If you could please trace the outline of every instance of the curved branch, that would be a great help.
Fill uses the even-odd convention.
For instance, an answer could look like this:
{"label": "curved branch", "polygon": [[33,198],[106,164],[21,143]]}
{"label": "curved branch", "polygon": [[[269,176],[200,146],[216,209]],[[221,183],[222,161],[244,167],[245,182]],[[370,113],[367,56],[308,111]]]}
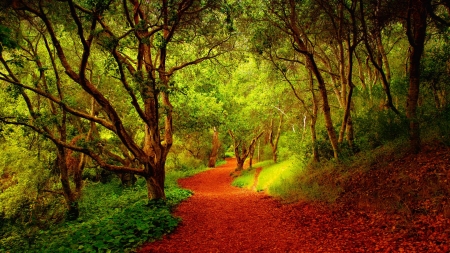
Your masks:
{"label": "curved branch", "polygon": [[52,141],[55,145],[59,146],[88,155],[90,157],[95,161],[96,161],[99,166],[107,170],[115,172],[129,173],[131,172],[140,175],[144,175],[145,171],[142,169],[124,166],[118,166],[109,164],[103,160],[100,156],[93,151],[87,148],[80,147],[66,143],[50,135],[44,131],[35,126],[22,122],[16,122],[8,121],[7,118],[0,117],[0,121],[6,124],[23,126],[27,127],[40,134],[46,138]]}
{"label": "curved branch", "polygon": [[66,111],[75,116],[83,118],[94,122],[99,124],[112,131],[115,131],[113,124],[105,120],[95,117],[92,116],[86,113],[76,110],[70,107],[66,104],[60,99],[39,89],[27,86],[17,81],[14,81],[7,78],[3,75],[0,79],[1,80],[31,91],[44,97],[59,105]]}

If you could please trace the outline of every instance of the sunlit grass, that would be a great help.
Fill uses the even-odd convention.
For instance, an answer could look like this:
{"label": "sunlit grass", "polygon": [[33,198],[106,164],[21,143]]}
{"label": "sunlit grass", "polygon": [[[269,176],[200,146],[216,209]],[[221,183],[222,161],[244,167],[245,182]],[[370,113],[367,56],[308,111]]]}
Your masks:
{"label": "sunlit grass", "polygon": [[234,180],[232,184],[239,187],[251,189],[255,182],[255,168],[263,168],[258,177],[258,181],[256,187],[256,191],[265,191],[266,194],[279,198],[287,202],[293,202],[301,200],[322,200],[332,202],[339,196],[340,189],[332,186],[327,180],[333,181],[333,178],[330,178],[331,172],[327,169],[332,167],[327,167],[320,169],[309,167],[301,161],[293,157],[289,159],[275,164],[270,160],[261,162],[254,165],[252,169],[244,170],[241,175]]}
{"label": "sunlit grass", "polygon": [[250,168],[246,169],[242,171],[240,176],[235,179],[232,183],[232,185],[237,187],[244,188],[251,188],[254,184],[256,169],[261,167],[265,168],[275,163],[271,160],[265,160],[267,161],[262,161],[255,164]]}
{"label": "sunlit grass", "polygon": [[[269,187],[274,184],[281,181],[285,178],[293,177],[294,175],[293,158],[276,164],[273,163],[267,167],[262,165],[263,169],[260,174],[258,179],[258,183],[256,188],[258,191],[265,190],[269,190]],[[270,194],[270,190],[268,193]]]}
{"label": "sunlit grass", "polygon": [[244,188],[249,188],[253,185],[254,181],[254,178],[255,170],[253,169],[249,170],[247,170],[243,171],[241,175],[234,180],[233,179],[232,185],[237,187]]}

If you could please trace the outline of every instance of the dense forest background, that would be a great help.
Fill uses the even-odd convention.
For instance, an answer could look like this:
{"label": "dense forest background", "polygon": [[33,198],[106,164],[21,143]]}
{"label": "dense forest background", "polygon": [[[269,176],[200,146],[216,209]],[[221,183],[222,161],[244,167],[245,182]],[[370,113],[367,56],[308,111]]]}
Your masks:
{"label": "dense forest background", "polygon": [[[0,3],[0,251],[38,250],[45,245],[49,251],[65,249],[62,244],[74,250],[130,249],[146,240],[159,237],[175,228],[179,220],[170,215],[170,209],[193,193],[177,187],[176,180],[221,163],[225,157],[236,157],[238,172],[243,169],[245,161],[288,161],[296,170],[288,175],[289,180],[279,185],[282,197],[291,201],[306,200],[335,201],[355,174],[369,171],[372,165],[381,163],[386,155],[417,154],[425,146],[449,147],[450,143],[450,110],[448,98],[450,84],[450,5],[447,1],[427,0],[303,0],[218,1],[202,0],[63,0],[11,0]],[[450,189],[438,183],[432,194],[447,197]],[[450,208],[445,197],[431,205],[442,211]]]}

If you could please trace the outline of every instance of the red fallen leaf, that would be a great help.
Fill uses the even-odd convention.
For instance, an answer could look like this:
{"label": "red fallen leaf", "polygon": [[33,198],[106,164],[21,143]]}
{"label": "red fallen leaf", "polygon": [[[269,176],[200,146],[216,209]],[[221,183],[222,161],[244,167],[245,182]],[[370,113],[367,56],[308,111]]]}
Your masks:
{"label": "red fallen leaf", "polygon": [[[448,252],[449,220],[441,216],[432,218],[422,215],[413,219],[411,225],[405,226],[399,215],[357,210],[344,206],[340,209],[334,210],[319,203],[301,203],[282,205],[275,199],[263,197],[258,193],[230,186],[231,180],[229,173],[236,167],[230,159],[227,164],[181,181],[181,185],[194,191],[194,196],[180,205],[174,214],[183,218],[182,225],[169,237],[143,246],[139,252],[302,252]],[[432,235],[436,239],[432,240],[425,235]]]}
{"label": "red fallen leaf", "polygon": [[442,249],[444,252],[448,252],[450,248],[448,245],[444,245],[442,248]]}

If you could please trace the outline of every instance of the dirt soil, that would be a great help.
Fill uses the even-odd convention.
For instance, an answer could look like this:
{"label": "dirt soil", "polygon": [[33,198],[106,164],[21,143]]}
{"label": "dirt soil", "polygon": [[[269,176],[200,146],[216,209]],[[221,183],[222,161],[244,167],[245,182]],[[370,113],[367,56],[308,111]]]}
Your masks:
{"label": "dirt soil", "polygon": [[180,181],[181,186],[193,190],[194,194],[191,198],[180,204],[174,215],[182,218],[181,224],[173,233],[166,236],[161,240],[143,245],[138,252],[449,252],[450,225],[447,218],[440,216],[433,216],[433,227],[427,227],[428,221],[415,229],[398,226],[403,222],[401,217],[387,213],[359,211],[353,208],[331,208],[324,204],[299,203],[293,204],[282,204],[277,200],[260,193],[231,186],[230,174],[236,166],[235,160],[228,160],[227,164]]}

